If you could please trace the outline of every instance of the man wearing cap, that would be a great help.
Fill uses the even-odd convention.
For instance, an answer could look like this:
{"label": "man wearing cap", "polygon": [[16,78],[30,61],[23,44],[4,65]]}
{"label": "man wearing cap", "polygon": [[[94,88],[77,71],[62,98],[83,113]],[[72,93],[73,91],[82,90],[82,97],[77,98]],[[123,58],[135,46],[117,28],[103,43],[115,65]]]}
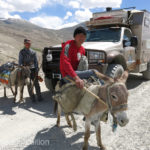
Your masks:
{"label": "man wearing cap", "polygon": [[[19,65],[28,66],[29,66],[31,71],[30,78],[33,82],[35,87],[36,92],[38,101],[42,101],[43,99],[41,95],[41,92],[38,80],[38,71],[39,71],[37,58],[36,54],[37,53],[30,48],[31,44],[31,41],[28,39],[24,39],[24,47],[19,53]],[[32,89],[31,83],[30,81],[30,85],[28,87],[28,91],[31,98],[34,103],[36,101],[35,96]]]}
{"label": "man wearing cap", "polygon": [[75,29],[73,36],[74,36],[74,40],[70,40],[65,43],[62,44],[62,50],[60,58],[60,71],[62,75],[62,77],[69,76],[73,78],[75,82],[77,87],[79,88],[83,88],[84,87],[84,83],[82,79],[87,79],[91,76],[96,76],[93,70],[81,71],[76,71],[82,55],[85,55],[85,50],[83,46],[82,45],[86,38],[86,30],[82,27],[80,26]]}
{"label": "man wearing cap", "polygon": [[[74,35],[74,40],[70,40],[65,43],[62,44],[62,50],[60,58],[60,71],[62,75],[62,77],[68,76],[72,77],[75,82],[77,87],[82,89],[84,87],[84,83],[82,79],[87,79],[91,77],[89,76],[93,76],[97,78],[98,78],[93,70],[77,71],[77,68],[80,61],[81,56],[84,55],[85,55],[85,50],[83,46],[82,45],[86,38],[86,30],[82,27],[77,27],[74,31],[73,37]],[[108,115],[106,112],[101,119],[105,121]],[[63,82],[67,82],[64,78],[60,81]],[[100,83],[102,83],[103,85],[103,83],[100,79]],[[83,119],[85,122],[85,117]]]}

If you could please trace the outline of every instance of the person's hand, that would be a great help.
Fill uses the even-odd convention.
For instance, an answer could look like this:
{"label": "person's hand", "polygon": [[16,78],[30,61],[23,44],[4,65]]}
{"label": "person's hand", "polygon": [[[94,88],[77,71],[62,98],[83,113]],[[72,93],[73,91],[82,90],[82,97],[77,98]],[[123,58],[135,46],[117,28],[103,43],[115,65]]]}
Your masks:
{"label": "person's hand", "polygon": [[77,87],[82,89],[84,87],[84,83],[83,80],[81,80],[77,75],[74,79]]}

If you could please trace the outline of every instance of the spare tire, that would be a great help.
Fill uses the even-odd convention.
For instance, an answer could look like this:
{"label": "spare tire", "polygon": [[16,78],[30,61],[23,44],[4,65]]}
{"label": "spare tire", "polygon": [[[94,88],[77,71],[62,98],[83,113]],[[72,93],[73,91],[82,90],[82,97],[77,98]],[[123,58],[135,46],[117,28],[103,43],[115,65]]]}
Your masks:
{"label": "spare tire", "polygon": [[124,70],[123,66],[119,64],[109,64],[108,69],[107,67],[106,75],[113,78],[119,77],[123,74]]}

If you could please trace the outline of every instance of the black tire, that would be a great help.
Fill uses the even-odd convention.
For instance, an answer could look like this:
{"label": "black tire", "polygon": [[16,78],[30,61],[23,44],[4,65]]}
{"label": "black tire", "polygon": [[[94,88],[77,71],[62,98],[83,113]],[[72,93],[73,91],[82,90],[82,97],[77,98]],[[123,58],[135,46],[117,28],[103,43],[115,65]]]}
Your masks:
{"label": "black tire", "polygon": [[118,64],[110,64],[107,69],[106,74],[108,76],[113,78],[120,77],[124,71],[124,67],[123,69],[122,65]]}
{"label": "black tire", "polygon": [[49,88],[50,92],[52,89],[53,91],[52,80],[46,77],[45,78],[45,84],[48,90]]}
{"label": "black tire", "polygon": [[50,79],[46,77],[45,78],[45,84],[47,88],[48,89],[49,89],[51,93],[54,93],[55,91],[55,87],[56,85],[59,80],[60,79]]}
{"label": "black tire", "polygon": [[149,80],[150,80],[150,61],[147,66],[147,70],[143,72],[142,72],[144,79]]}

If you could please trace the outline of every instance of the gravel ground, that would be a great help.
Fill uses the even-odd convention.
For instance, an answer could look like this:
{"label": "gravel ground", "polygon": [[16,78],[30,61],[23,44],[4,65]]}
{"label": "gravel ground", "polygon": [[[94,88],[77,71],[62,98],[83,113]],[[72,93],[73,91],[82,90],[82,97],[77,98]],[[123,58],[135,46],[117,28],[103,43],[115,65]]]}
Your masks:
{"label": "gravel ground", "polygon": [[[26,87],[24,93],[25,103],[19,104],[13,104],[13,97],[9,89],[7,91],[7,98],[3,98],[3,90],[4,89],[0,88],[0,150],[81,150],[82,148],[84,132],[84,123],[82,120],[83,116],[75,115],[77,122],[78,126],[78,130],[75,132],[67,126],[64,116],[61,117],[61,127],[59,128],[55,127],[56,121],[56,116],[53,112],[53,103],[50,92],[45,87],[44,83],[41,83],[42,94],[44,98],[44,102],[36,102],[35,104],[31,102],[27,92]],[[106,146],[107,150],[150,150],[150,86],[150,81],[144,80],[140,74],[132,74],[129,78],[127,84],[128,89],[130,94],[128,103],[129,105],[128,116],[130,120],[127,126],[122,128],[118,127],[116,132],[113,133],[111,126],[112,121],[111,116],[107,123],[101,123],[102,129],[102,140],[104,145]],[[89,141],[89,150],[97,150],[99,149],[96,144],[96,139],[94,129],[94,127],[91,127],[91,135]]]}

